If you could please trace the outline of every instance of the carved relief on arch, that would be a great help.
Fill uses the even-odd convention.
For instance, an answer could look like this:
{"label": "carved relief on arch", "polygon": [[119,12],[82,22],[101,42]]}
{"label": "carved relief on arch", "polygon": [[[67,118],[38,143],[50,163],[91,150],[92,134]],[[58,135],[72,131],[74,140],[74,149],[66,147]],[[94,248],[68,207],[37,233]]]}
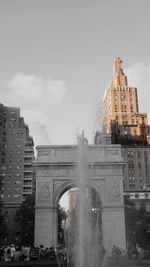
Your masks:
{"label": "carved relief on arch", "polygon": [[115,180],[117,181],[109,181],[108,186],[108,198],[109,202],[114,203],[112,202],[116,203],[121,201],[121,187],[120,180]]}
{"label": "carved relief on arch", "polygon": [[75,185],[72,180],[54,180],[53,185],[53,196],[54,206],[57,206],[59,200],[63,194],[64,193],[68,190],[74,187],[75,187]]}
{"label": "carved relief on arch", "polygon": [[36,204],[42,206],[46,206],[50,205],[50,182],[48,181],[38,181],[37,184],[37,195]]}

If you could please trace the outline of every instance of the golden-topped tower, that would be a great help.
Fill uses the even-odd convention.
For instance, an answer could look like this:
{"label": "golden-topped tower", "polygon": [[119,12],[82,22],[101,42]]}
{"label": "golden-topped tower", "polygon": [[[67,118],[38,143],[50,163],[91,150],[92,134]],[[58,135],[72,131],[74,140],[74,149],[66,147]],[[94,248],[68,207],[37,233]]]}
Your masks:
{"label": "golden-topped tower", "polygon": [[118,57],[116,57],[113,62],[113,68],[112,66],[113,75],[112,80],[110,86],[106,89],[103,101],[104,105],[104,109],[103,126],[108,134],[114,134],[122,136],[127,136],[132,139],[146,142],[147,136],[146,128],[147,128],[147,113],[139,113],[138,103],[137,88],[128,86],[127,77],[123,71],[123,67],[122,60]]}
{"label": "golden-topped tower", "polygon": [[123,86],[127,86],[127,78],[123,72],[122,63],[121,59],[118,57],[114,59],[113,64],[113,69],[112,67],[113,73],[113,77],[111,85],[111,87]]}

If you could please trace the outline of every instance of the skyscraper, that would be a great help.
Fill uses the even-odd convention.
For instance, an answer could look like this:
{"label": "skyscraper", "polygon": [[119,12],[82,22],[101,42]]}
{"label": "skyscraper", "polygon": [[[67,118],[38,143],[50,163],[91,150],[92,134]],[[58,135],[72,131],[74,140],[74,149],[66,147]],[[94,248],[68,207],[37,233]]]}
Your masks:
{"label": "skyscraper", "polygon": [[108,134],[111,134],[114,139],[114,142],[116,142],[115,137],[123,141],[127,140],[129,144],[129,140],[137,142],[147,142],[147,114],[139,112],[138,103],[137,88],[128,86],[127,78],[123,71],[122,60],[118,57],[116,57],[113,62],[113,75],[111,83],[109,87],[105,92],[104,99],[103,98],[104,106],[104,111],[103,126]]}
{"label": "skyscraper", "polygon": [[18,208],[28,194],[32,194],[35,186],[34,184],[33,159],[34,159],[33,140],[30,136],[28,127],[25,123],[23,118],[20,115],[20,109],[17,107],[8,107],[0,104],[0,177],[2,186],[1,187],[1,197],[3,201],[4,207],[4,212],[8,223],[9,229],[9,239],[11,239],[15,230],[14,220],[13,219]]}
{"label": "skyscraper", "polygon": [[[121,144],[122,155],[126,164],[124,170],[124,192],[134,192],[149,191],[150,185],[150,152],[149,137],[147,134],[148,127],[147,122],[147,114],[139,112],[138,101],[137,88],[129,86],[126,75],[124,74],[123,69],[122,60],[118,57],[116,57],[113,62],[113,75],[112,80],[110,86],[106,89],[103,100],[104,106],[103,131],[111,136],[111,142]],[[95,144],[100,143],[101,133],[97,131],[95,138]]]}

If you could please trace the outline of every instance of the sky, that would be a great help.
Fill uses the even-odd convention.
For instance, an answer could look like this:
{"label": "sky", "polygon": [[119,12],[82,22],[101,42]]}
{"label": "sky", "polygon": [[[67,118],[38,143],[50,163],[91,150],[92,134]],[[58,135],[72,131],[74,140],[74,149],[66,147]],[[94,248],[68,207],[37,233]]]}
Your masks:
{"label": "sky", "polygon": [[0,102],[5,105],[20,107],[21,114],[29,126],[30,132],[34,139],[35,146],[40,145],[71,144],[76,144],[76,134],[84,130],[89,143],[93,143],[95,131],[101,129],[101,123],[103,111],[103,106],[102,101],[105,89],[109,86],[112,76],[112,63],[115,57],[119,57],[122,59],[125,73],[128,77],[128,85],[137,87],[138,91],[140,111],[147,113],[150,119],[150,107],[149,103],[150,95],[150,18],[149,14],[150,10],[150,0],[98,0],[0,0]]}
{"label": "sky", "polygon": [[35,145],[72,144],[76,143],[76,134],[80,132],[83,128],[90,143],[93,143],[93,138],[96,130],[101,128],[101,122],[103,110],[102,101],[105,89],[108,87],[112,77],[112,63],[114,58],[119,56],[123,60],[124,70],[128,77],[129,85],[134,86],[138,88],[139,101],[141,111],[150,114],[149,95],[150,75],[150,58],[149,54],[150,40],[150,15],[149,17],[150,4],[149,0],[75,0],[0,0],[0,33],[1,39],[0,48],[0,102],[5,105],[15,106],[19,106],[26,123],[29,125],[30,133],[33,136]]}

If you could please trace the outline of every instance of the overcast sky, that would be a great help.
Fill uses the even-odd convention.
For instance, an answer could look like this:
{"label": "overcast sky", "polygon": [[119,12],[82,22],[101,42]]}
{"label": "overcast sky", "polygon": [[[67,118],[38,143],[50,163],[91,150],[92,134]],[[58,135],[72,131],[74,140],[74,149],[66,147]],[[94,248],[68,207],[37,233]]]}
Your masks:
{"label": "overcast sky", "polygon": [[102,109],[102,99],[104,94],[104,90],[108,87],[112,77],[112,63],[114,58],[119,56],[123,60],[124,66],[124,71],[128,76],[129,85],[137,87],[139,98],[140,110],[148,113],[148,117],[150,117],[150,37],[150,0],[53,0],[0,0],[0,102],[6,105],[19,106],[21,110],[21,114],[30,128],[30,132],[34,139],[35,145],[46,144],[72,144],[76,143],[76,133],[84,129],[89,142],[92,143],[95,131],[101,127]]}
{"label": "overcast sky", "polygon": [[117,55],[123,60],[125,73],[128,74],[129,84],[138,88],[138,92],[141,111],[150,113],[149,97],[150,95],[150,28],[150,0],[144,0],[58,0],[0,0],[0,34],[1,38],[0,47],[0,102],[5,105],[20,106],[21,114],[29,125],[31,134],[33,137],[36,145],[41,144],[72,144],[76,142],[76,132],[85,129],[85,133],[90,143],[93,142],[93,137],[96,129],[100,129],[100,123],[102,115],[102,98],[105,90],[108,86],[112,76],[112,61]]}

